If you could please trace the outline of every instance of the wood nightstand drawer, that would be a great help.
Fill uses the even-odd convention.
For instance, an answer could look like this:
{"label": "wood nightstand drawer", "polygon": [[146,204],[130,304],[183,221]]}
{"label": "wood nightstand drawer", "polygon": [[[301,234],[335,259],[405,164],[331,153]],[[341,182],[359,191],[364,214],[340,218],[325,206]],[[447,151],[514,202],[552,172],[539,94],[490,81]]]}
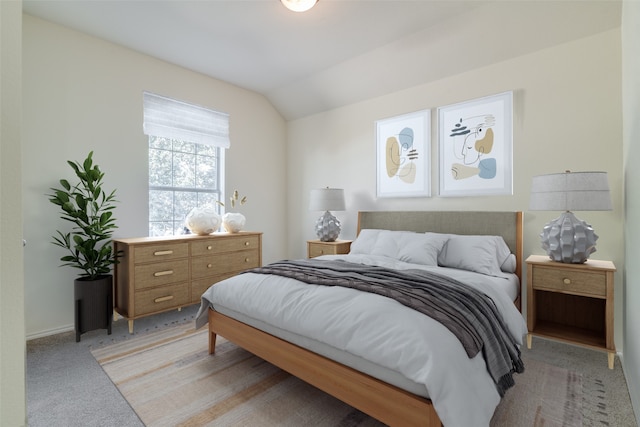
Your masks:
{"label": "wood nightstand drawer", "polygon": [[137,264],[151,262],[156,262],[188,257],[188,253],[189,247],[187,243],[163,243],[165,244],[151,245],[146,245],[136,246],[134,249],[134,262]]}
{"label": "wood nightstand drawer", "polygon": [[539,290],[547,290],[568,293],[578,295],[598,296],[604,298],[606,297],[606,276],[604,272],[590,272],[574,271],[557,268],[548,268],[540,266],[533,270],[533,276],[532,278],[533,288]]}
{"label": "wood nightstand drawer", "polygon": [[350,246],[352,242],[347,240],[340,240],[332,242],[323,242],[319,240],[313,240],[307,242],[308,258],[312,258],[323,255],[327,255],[348,254],[350,250]]}

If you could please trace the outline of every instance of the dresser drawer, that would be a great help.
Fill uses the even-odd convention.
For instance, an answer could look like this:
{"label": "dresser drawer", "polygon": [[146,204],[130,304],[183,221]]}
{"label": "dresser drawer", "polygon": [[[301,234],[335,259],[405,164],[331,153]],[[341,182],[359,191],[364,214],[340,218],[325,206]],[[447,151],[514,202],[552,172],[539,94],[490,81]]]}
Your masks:
{"label": "dresser drawer", "polygon": [[199,257],[191,259],[191,275],[193,279],[242,271],[251,268],[260,267],[259,250],[249,250],[208,257],[208,256]]}
{"label": "dresser drawer", "polygon": [[538,265],[533,271],[532,284],[534,289],[556,291],[580,295],[591,295],[606,298],[606,277],[604,272],[596,272],[574,271],[570,269],[547,268]]}
{"label": "dresser drawer", "polygon": [[189,297],[189,286],[187,282],[161,287],[136,292],[135,299],[135,310],[136,316],[157,312],[190,304]]}
{"label": "dresser drawer", "polygon": [[178,260],[160,263],[144,264],[135,266],[134,281],[135,290],[137,290],[169,284],[188,280],[189,274],[189,262],[187,258]]}
{"label": "dresser drawer", "polygon": [[188,257],[189,253],[188,254],[189,248],[188,243],[163,243],[165,244],[135,246],[134,251],[134,261],[136,264],[143,263],[164,261]]}
{"label": "dresser drawer", "polygon": [[199,256],[246,250],[247,249],[259,249],[259,235],[250,235],[244,236],[241,234],[231,237],[222,237],[202,240],[191,242],[191,256]]}
{"label": "dresser drawer", "polygon": [[214,284],[223,280],[235,276],[240,272],[231,272],[220,275],[217,275],[196,280],[191,281],[191,297],[192,303],[196,303],[200,302],[202,294],[210,287]]}

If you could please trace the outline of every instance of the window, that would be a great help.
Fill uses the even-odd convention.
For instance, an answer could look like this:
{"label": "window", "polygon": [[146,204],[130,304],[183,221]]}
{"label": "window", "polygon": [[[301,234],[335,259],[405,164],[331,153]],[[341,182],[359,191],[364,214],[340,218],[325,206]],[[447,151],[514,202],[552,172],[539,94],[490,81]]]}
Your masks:
{"label": "window", "polygon": [[209,204],[217,206],[216,201],[223,199],[224,149],[229,146],[228,129],[228,115],[145,92],[144,97],[144,131],[149,137],[149,236],[159,236],[185,233],[184,219],[192,208]]}

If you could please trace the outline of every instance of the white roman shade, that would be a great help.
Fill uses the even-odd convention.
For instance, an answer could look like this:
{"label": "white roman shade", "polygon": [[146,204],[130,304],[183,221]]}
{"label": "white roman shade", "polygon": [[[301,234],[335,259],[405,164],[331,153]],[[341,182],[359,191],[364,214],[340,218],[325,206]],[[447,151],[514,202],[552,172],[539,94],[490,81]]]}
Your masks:
{"label": "white roman shade", "polygon": [[143,96],[143,107],[144,111],[143,130],[146,135],[150,135],[225,148],[230,148],[229,129],[229,115],[202,107],[144,91]]}

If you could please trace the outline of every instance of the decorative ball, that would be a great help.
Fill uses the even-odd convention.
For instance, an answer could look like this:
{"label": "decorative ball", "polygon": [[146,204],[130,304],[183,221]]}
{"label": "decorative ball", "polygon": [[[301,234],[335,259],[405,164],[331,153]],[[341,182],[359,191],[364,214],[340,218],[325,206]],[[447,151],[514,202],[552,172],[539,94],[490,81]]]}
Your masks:
{"label": "decorative ball", "polygon": [[229,212],[223,215],[222,219],[222,223],[225,230],[230,233],[236,233],[240,231],[244,228],[246,220],[243,214],[239,213]]}
{"label": "decorative ball", "polygon": [[208,235],[218,230],[221,224],[221,218],[216,211],[214,207],[211,206],[195,207],[189,212],[185,219],[185,224],[192,233],[199,235]]}

